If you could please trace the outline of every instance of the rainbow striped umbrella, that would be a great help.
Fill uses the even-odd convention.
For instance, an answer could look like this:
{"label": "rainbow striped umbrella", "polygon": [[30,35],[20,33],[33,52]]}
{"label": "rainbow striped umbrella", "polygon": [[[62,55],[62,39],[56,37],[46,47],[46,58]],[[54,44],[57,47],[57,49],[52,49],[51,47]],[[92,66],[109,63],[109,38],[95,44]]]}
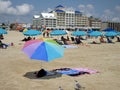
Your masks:
{"label": "rainbow striped umbrella", "polygon": [[22,50],[30,59],[36,60],[40,60],[48,62],[53,60],[57,58],[60,58],[64,56],[64,48],[55,41],[51,39],[45,39],[47,40],[42,39],[44,40],[40,39],[35,39],[37,40],[31,40],[26,42],[23,47]]}

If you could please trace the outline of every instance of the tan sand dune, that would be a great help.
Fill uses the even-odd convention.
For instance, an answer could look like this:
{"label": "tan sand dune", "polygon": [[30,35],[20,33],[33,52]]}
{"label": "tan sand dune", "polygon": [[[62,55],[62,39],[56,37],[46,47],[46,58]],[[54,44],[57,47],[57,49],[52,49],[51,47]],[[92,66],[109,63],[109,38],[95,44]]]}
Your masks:
{"label": "tan sand dune", "polygon": [[[85,86],[85,90],[119,90],[120,88],[120,43],[116,42],[115,44],[91,44],[90,47],[83,46],[79,46],[79,48],[77,48],[65,49],[65,54],[63,58],[57,59],[48,63],[36,60],[30,60],[21,50],[24,43],[25,42],[21,42],[21,41],[24,37],[22,33],[15,31],[9,31],[7,35],[4,35],[5,39],[4,38],[3,42],[8,43],[14,42],[14,46],[11,46],[6,49],[0,49],[0,90],[58,90],[59,85],[60,86],[65,90],[74,90],[74,80],[77,80],[84,88]],[[87,68],[95,70],[98,70],[100,73],[88,75],[74,76],[75,77],[64,75],[58,75],[37,79],[35,78],[33,73],[41,68],[41,64],[42,62],[42,67],[46,69],[47,70],[52,70],[58,68],[68,68],[66,67],[73,68]]]}

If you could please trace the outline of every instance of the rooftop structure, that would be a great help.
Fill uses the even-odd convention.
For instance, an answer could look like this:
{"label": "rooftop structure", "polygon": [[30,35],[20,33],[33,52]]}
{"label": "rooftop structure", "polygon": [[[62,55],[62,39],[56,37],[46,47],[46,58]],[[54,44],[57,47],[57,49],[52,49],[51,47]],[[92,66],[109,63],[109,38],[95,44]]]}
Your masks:
{"label": "rooftop structure", "polygon": [[56,19],[55,15],[52,13],[41,13],[42,18],[55,19]]}

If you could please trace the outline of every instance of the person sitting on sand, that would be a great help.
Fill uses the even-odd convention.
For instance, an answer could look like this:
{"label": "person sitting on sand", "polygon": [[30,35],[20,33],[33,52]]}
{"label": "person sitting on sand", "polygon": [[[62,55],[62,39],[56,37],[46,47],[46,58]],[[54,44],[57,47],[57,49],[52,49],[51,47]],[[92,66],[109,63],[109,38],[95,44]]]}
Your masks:
{"label": "person sitting on sand", "polygon": [[71,41],[74,43],[75,42],[75,38],[73,37],[71,37]]}
{"label": "person sitting on sand", "polygon": [[75,43],[78,44],[82,44],[83,46],[83,42],[79,39],[81,38],[77,37],[75,39]]}
{"label": "person sitting on sand", "polygon": [[52,39],[55,40],[58,44],[63,45],[64,45],[61,41],[57,39]]}
{"label": "person sitting on sand", "polygon": [[67,41],[71,40],[70,39],[68,35],[67,37]]}
{"label": "person sitting on sand", "polygon": [[61,37],[61,42],[62,40],[64,44],[66,45],[70,44],[66,41],[68,40],[62,36]]}
{"label": "person sitting on sand", "polygon": [[27,38],[28,41],[32,39],[30,36]]}
{"label": "person sitting on sand", "polygon": [[88,47],[89,47],[91,46],[84,43],[80,40],[80,37],[76,36],[75,40],[75,44],[78,44],[84,46],[84,45]]}
{"label": "person sitting on sand", "polygon": [[120,39],[117,35],[116,39],[117,37],[117,42],[120,42]]}
{"label": "person sitting on sand", "polygon": [[0,37],[1,40],[4,39],[3,34],[1,34]]}
{"label": "person sitting on sand", "polygon": [[20,41],[27,41],[27,40],[26,36],[25,38]]}
{"label": "person sitting on sand", "polygon": [[2,42],[0,39],[0,48],[3,48],[5,49],[9,46],[7,44],[3,43]]}
{"label": "person sitting on sand", "polygon": [[103,37],[102,35],[99,39],[101,43],[106,43],[106,40],[105,42]]}
{"label": "person sitting on sand", "polygon": [[97,42],[96,41],[92,41],[92,44],[97,44]]}
{"label": "person sitting on sand", "polygon": [[36,74],[36,77],[39,78],[47,75],[47,73],[44,69],[40,69],[42,70],[38,70],[40,71],[33,73]]}
{"label": "person sitting on sand", "polygon": [[0,39],[0,47],[2,47],[2,41]]}
{"label": "person sitting on sand", "polygon": [[109,43],[113,43],[112,40],[109,39],[109,37],[107,37],[107,42]]}

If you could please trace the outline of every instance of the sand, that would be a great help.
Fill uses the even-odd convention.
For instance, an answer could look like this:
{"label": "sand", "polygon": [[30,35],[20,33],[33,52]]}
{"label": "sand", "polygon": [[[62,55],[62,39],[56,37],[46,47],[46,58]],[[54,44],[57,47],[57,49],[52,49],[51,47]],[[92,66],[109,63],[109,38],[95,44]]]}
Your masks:
{"label": "sand", "polygon": [[[24,42],[19,41],[24,38],[23,34],[19,32],[15,31],[8,31],[8,35],[4,35],[5,39],[4,38],[3,42],[8,43],[14,42],[14,46],[11,46],[6,49],[0,49],[0,90],[58,90],[59,85],[60,86],[65,90],[74,90],[74,80],[77,80],[81,85],[81,86],[85,87],[85,90],[119,90],[120,86],[120,43],[116,42],[114,43],[116,44],[90,44],[90,47],[83,46],[79,46],[79,48],[71,48],[65,49],[65,54],[63,58],[61,58],[54,60],[50,62],[44,62],[36,60],[30,60],[21,50],[24,43]],[[40,70],[41,67],[47,70],[52,70],[58,68],[87,68],[99,71],[99,73],[87,75],[83,75],[72,77],[73,76],[61,75],[56,75],[37,79],[35,78],[33,73],[38,70]]]}

